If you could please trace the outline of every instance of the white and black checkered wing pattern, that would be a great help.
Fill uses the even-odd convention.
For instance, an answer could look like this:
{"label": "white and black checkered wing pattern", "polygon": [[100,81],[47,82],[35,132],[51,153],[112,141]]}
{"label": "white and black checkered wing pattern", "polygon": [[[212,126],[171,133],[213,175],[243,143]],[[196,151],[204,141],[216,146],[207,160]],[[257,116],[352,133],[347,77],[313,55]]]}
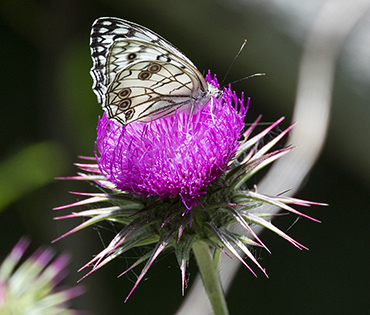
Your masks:
{"label": "white and black checkered wing pattern", "polygon": [[133,121],[149,121],[171,114],[181,107],[181,110],[194,106],[196,102],[201,105],[209,101],[215,90],[209,86],[192,62],[174,46],[163,38],[150,30],[137,24],[116,18],[99,18],[93,23],[90,43],[93,65],[91,72],[94,81],[93,89],[108,117],[123,125],[127,124]]}

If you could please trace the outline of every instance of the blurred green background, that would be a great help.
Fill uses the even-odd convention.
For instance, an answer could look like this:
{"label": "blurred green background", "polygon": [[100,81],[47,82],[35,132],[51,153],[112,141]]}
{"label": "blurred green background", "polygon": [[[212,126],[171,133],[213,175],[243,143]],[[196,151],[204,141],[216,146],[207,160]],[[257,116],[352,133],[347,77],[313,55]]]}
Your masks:
{"label": "blurred green background", "polygon": [[[261,113],[266,123],[287,115],[286,127],[293,110],[299,63],[303,44],[312,21],[325,1],[228,1],[168,1],[103,1],[63,0],[59,1],[3,0],[0,4],[1,119],[0,188],[0,258],[4,257],[22,235],[30,235],[33,249],[46,244],[78,224],[79,220],[53,221],[55,215],[69,214],[68,209],[55,213],[50,209],[78,200],[69,191],[93,191],[88,184],[54,180],[54,177],[74,175],[77,170],[73,165],[79,155],[93,155],[97,118],[102,112],[91,89],[89,39],[90,27],[95,18],[102,16],[115,16],[141,24],[160,34],[182,50],[204,74],[209,68],[222,79],[244,39],[249,40],[246,47],[228,76],[229,82],[257,72],[266,72],[266,76],[247,80],[232,85],[239,95],[242,91],[252,99],[248,117],[250,123]],[[288,232],[311,251],[300,251],[271,233],[262,233],[262,239],[273,253],[255,252],[271,278],[266,280],[261,273],[256,280],[245,268],[241,268],[228,296],[230,314],[361,314],[368,310],[369,255],[367,251],[370,219],[368,201],[370,190],[369,102],[370,96],[369,27],[370,13],[367,12],[346,41],[337,64],[331,121],[328,139],[322,155],[297,197],[330,203],[328,208],[315,207],[308,213],[323,222],[318,224],[301,219]],[[115,277],[129,266],[129,257],[117,259],[82,282],[88,291],[72,303],[75,308],[87,310],[94,314],[151,314],[173,314],[182,301],[180,274],[174,255],[168,253],[159,258],[127,303],[123,303],[137,276],[133,272],[119,279]],[[75,272],[104,247],[104,243],[114,236],[114,226],[100,226],[70,236],[52,245],[58,252],[67,251],[73,255],[66,284],[73,285],[82,275]],[[275,220],[276,225],[285,230],[296,220],[292,215]],[[189,270],[190,286],[197,271],[193,258]],[[133,251],[132,257],[141,254]]]}

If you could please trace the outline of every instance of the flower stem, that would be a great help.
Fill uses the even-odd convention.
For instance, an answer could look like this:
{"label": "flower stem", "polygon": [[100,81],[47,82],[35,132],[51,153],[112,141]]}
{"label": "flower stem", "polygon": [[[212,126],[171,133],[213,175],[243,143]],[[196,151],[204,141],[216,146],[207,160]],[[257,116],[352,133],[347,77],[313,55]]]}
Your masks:
{"label": "flower stem", "polygon": [[225,315],[229,314],[224,294],[217,269],[213,262],[212,256],[209,247],[206,243],[202,241],[198,241],[193,244],[192,249],[194,253],[199,269],[205,289],[209,299],[212,306],[213,311],[215,315]]}

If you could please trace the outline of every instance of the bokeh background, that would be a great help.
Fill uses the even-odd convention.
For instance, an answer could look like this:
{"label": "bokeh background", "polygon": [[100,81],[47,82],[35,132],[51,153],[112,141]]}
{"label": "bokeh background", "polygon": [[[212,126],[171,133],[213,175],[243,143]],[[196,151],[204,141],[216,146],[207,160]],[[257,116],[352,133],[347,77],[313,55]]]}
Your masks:
{"label": "bokeh background", "polygon": [[[254,73],[265,72],[266,76],[246,80],[232,85],[239,94],[243,91],[252,99],[248,117],[251,123],[260,113],[266,123],[284,116],[288,117],[284,126],[288,126],[294,107],[299,66],[305,40],[316,18],[326,1],[263,0],[195,1],[166,0],[108,1],[63,0],[59,1],[3,0],[0,4],[0,62],[1,66],[0,145],[0,258],[4,257],[23,234],[32,238],[31,250],[50,242],[79,223],[78,219],[55,221],[54,216],[68,213],[68,209],[55,213],[51,209],[77,200],[69,191],[93,191],[88,184],[54,180],[55,177],[74,175],[77,170],[73,165],[79,155],[93,155],[97,118],[102,112],[91,89],[89,39],[90,27],[95,18],[102,16],[115,16],[141,24],[160,34],[182,50],[204,74],[209,68],[222,79],[244,39],[248,40],[247,46],[228,75],[227,81],[234,81]],[[314,207],[307,212],[323,222],[319,224],[290,216],[276,219],[275,224],[308,247],[311,251],[299,251],[271,233],[263,233],[261,237],[273,253],[255,252],[271,278],[266,280],[261,273],[257,279],[242,267],[227,297],[231,314],[361,314],[369,311],[369,241],[370,149],[369,141],[370,97],[370,12],[366,11],[343,43],[337,63],[328,138],[320,158],[296,197],[330,203],[330,208]],[[88,291],[72,303],[75,308],[86,310],[93,314],[150,314],[174,314],[182,301],[180,275],[174,255],[168,254],[161,255],[127,303],[122,303],[136,279],[136,272],[115,279],[129,265],[131,256],[118,259],[81,282]],[[83,275],[76,272],[114,236],[114,226],[99,226],[72,235],[52,245],[57,252],[69,252],[72,257],[70,273],[64,284],[72,286]],[[190,286],[196,274],[195,260],[191,259],[189,271]],[[136,251],[130,254],[136,259],[141,252]],[[258,183],[262,175],[258,175],[252,184]]]}

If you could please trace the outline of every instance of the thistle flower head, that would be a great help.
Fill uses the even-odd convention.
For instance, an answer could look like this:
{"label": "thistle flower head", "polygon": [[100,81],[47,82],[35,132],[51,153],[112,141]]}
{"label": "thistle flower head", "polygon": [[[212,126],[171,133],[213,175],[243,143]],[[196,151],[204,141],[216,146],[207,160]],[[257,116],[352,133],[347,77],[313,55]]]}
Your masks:
{"label": "thistle flower head", "polygon": [[[223,97],[219,99],[215,98],[203,107],[191,114],[184,112],[147,123],[133,123],[123,126],[118,125],[107,119],[105,114],[99,122],[97,130],[98,136],[96,144],[98,151],[97,160],[100,171],[118,190],[145,196],[157,196],[161,198],[180,196],[191,204],[197,204],[196,200],[205,193],[205,188],[228,169],[228,163],[234,157],[239,145],[238,139],[244,126],[243,121],[246,111],[243,101],[238,99],[233,91],[229,88],[224,90]],[[218,88],[219,86],[215,78],[211,84]],[[209,75],[207,80],[211,81]],[[239,111],[235,110],[239,106]]]}
{"label": "thistle flower head", "polygon": [[[93,163],[77,164],[83,172],[76,176],[62,179],[94,181],[105,189],[105,193],[75,193],[89,198],[72,204],[56,208],[56,210],[95,203],[102,206],[55,218],[60,219],[76,217],[89,218],[85,222],[63,235],[59,239],[86,227],[105,220],[113,222],[120,227],[120,231],[103,251],[98,254],[80,270],[92,265],[92,270],[85,275],[89,275],[113,259],[133,248],[144,245],[152,245],[151,249],[122,274],[127,272],[141,263],[145,264],[129,296],[144,276],[155,259],[163,250],[172,248],[175,253],[182,275],[182,294],[185,288],[186,267],[194,244],[201,240],[217,251],[227,249],[255,274],[239,252],[244,253],[262,272],[266,274],[247,246],[257,246],[267,248],[253,231],[252,225],[260,225],[278,234],[298,248],[305,248],[271,223],[268,215],[261,210],[263,205],[272,204],[293,213],[313,219],[293,209],[288,204],[308,206],[314,203],[287,197],[271,197],[249,190],[247,180],[259,170],[290,151],[291,146],[270,152],[272,148],[292,127],[288,128],[262,147],[258,144],[282,119],[277,121],[260,133],[251,137],[260,117],[245,131],[243,123],[247,109],[242,98],[238,99],[230,88],[226,88],[220,98],[214,98],[202,108],[191,114],[183,112],[148,123],[132,123],[123,127],[116,125],[104,116],[99,122],[95,158],[84,157]],[[238,223],[246,231],[243,235],[234,233],[229,229],[232,223]],[[218,82],[209,75],[205,79],[217,88]]]}
{"label": "thistle flower head", "polygon": [[80,287],[76,287],[61,290],[57,286],[61,280],[65,277],[66,273],[65,268],[69,258],[65,255],[54,258],[54,254],[48,249],[39,249],[29,258],[20,265],[19,262],[27,248],[29,241],[23,237],[15,246],[11,252],[0,265],[0,314],[7,314],[78,314],[78,312],[67,308],[66,302],[71,299],[83,293]]}

